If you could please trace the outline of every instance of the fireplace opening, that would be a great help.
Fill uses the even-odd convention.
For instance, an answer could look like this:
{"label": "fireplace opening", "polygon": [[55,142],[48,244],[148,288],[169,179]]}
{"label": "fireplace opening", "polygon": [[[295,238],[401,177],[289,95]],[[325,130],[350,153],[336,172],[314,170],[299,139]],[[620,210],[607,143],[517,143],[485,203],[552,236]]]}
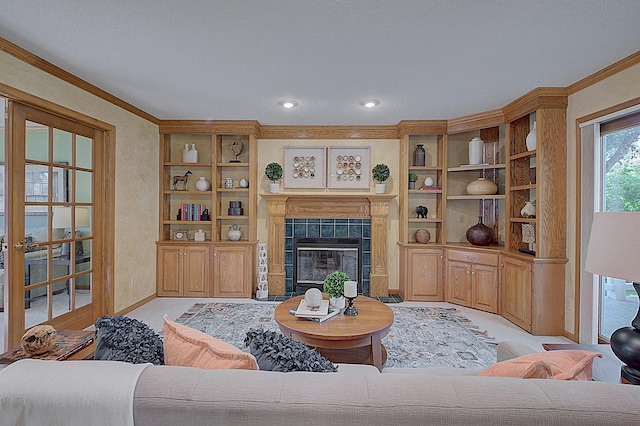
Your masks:
{"label": "fireplace opening", "polygon": [[293,282],[296,293],[302,293],[311,288],[323,289],[323,283],[327,274],[336,271],[345,272],[350,278],[358,283],[358,292],[362,294],[362,240],[358,238],[294,238],[293,273]]}

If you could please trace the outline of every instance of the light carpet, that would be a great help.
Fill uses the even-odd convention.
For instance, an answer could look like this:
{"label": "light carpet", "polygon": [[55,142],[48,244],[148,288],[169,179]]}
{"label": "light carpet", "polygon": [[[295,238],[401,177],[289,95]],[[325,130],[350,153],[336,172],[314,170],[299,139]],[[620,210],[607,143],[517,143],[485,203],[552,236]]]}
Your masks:
{"label": "light carpet", "polygon": [[[496,341],[480,330],[454,308],[430,307],[402,307],[389,304],[395,315],[394,322],[388,334],[382,341],[388,352],[388,357],[385,367],[401,367],[412,368],[435,367],[484,368],[496,362]],[[249,351],[243,342],[247,332],[250,328],[259,328],[281,332],[274,318],[274,311],[277,304],[266,302],[259,304],[198,303],[178,318],[177,322],[204,332],[214,337],[234,345],[242,350]]]}

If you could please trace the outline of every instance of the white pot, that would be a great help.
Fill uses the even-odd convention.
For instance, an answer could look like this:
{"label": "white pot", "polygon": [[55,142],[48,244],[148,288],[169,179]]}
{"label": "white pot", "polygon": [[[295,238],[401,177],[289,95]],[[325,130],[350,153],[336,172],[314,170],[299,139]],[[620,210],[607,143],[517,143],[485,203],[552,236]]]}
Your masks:
{"label": "white pot", "polygon": [[375,193],[378,194],[384,194],[386,190],[386,184],[384,183],[378,183],[380,184],[375,184]]}
{"label": "white pot", "polygon": [[206,191],[209,189],[210,185],[208,181],[207,181],[205,177],[200,177],[198,181],[196,181],[195,185],[197,190],[200,191]]}
{"label": "white pot", "polygon": [[279,193],[280,186],[278,182],[274,183],[272,182],[269,187],[270,189],[270,193]]}
{"label": "white pot", "polygon": [[498,189],[497,185],[493,182],[485,178],[481,177],[473,181],[468,184],[466,189],[468,194],[473,195],[492,195],[497,193]]}
{"label": "white pot", "polygon": [[344,309],[345,305],[345,300],[344,296],[342,296],[337,298],[333,297],[330,297],[329,302],[330,306],[340,309]]}

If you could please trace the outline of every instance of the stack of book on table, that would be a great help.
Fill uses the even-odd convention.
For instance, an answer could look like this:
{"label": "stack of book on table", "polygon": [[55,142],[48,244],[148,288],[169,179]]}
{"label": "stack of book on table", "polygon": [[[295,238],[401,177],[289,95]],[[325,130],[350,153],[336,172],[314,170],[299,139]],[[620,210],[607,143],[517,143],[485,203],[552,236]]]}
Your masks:
{"label": "stack of book on table", "polygon": [[320,307],[316,307],[312,308],[308,307],[304,299],[302,299],[298,307],[295,311],[295,316],[317,322],[322,322],[340,313],[340,309],[329,308],[329,300],[322,300]]}

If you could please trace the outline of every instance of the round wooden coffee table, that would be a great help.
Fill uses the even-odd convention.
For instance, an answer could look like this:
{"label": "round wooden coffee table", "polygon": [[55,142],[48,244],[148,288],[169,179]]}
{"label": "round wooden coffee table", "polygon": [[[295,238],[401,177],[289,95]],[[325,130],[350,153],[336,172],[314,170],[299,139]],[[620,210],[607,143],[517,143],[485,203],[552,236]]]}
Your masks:
{"label": "round wooden coffee table", "polygon": [[283,334],[310,347],[314,347],[324,356],[333,362],[340,363],[352,363],[371,364],[382,370],[388,353],[380,341],[387,334],[394,320],[393,311],[383,303],[365,296],[358,296],[354,301],[354,305],[358,311],[358,316],[346,316],[341,314],[320,323],[296,317],[290,313],[290,309],[296,309],[304,296],[299,296],[280,303],[275,310],[275,318]]}

